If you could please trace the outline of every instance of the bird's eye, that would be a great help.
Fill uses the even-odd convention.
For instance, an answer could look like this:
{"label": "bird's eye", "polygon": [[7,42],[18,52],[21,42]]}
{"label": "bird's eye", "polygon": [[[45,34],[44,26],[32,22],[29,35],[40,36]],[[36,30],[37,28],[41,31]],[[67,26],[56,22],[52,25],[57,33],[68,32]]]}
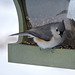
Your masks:
{"label": "bird's eye", "polygon": [[58,32],[58,29],[55,30]]}

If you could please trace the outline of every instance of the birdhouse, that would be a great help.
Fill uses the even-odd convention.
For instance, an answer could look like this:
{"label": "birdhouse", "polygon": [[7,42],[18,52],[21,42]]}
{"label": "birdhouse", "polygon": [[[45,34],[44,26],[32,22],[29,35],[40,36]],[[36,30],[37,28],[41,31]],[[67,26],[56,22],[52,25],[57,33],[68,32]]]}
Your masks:
{"label": "birdhouse", "polygon": [[44,49],[40,50],[40,49],[37,45],[33,40],[32,38],[28,38],[27,36],[19,36],[18,41],[17,43],[11,44],[8,45],[8,61],[11,62],[25,64],[38,65],[42,66],[55,67],[64,68],[75,69],[75,40],[75,21],[72,19],[67,18],[68,8],[70,1],[68,0],[13,0],[13,1],[15,5],[16,11],[18,15],[19,28],[19,32],[25,32],[27,30],[31,29],[35,27],[42,26],[50,23],[61,22],[63,19],[64,21],[65,27],[67,31],[66,37],[62,44],[55,48],[53,53],[49,50],[51,49]]}

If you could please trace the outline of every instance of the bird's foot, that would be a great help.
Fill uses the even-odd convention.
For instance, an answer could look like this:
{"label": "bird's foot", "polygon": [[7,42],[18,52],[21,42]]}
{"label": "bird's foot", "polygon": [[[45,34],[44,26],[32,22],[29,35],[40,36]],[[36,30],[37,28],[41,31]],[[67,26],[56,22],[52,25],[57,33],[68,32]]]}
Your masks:
{"label": "bird's foot", "polygon": [[54,52],[54,48],[50,48],[50,50],[53,54]]}
{"label": "bird's foot", "polygon": [[40,52],[42,49],[43,48],[40,48]]}
{"label": "bird's foot", "polygon": [[[54,53],[54,49],[57,47],[52,47],[54,48],[47,48],[53,53]],[[40,48],[40,52],[41,51],[44,49]]]}
{"label": "bird's foot", "polygon": [[50,48],[50,49],[53,54],[56,47],[57,49],[57,46]]}

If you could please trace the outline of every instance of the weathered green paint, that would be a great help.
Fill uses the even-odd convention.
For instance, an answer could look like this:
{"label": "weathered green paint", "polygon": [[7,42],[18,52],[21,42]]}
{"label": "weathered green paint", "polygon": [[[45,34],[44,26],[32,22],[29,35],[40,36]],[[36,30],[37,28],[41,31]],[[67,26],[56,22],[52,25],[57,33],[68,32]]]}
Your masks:
{"label": "weathered green paint", "polygon": [[[16,6],[17,13],[18,15],[19,27],[20,32],[23,32],[23,18],[21,9],[17,0],[14,0],[14,2]],[[19,37],[18,43],[22,42],[23,37]]]}
{"label": "weathered green paint", "polygon": [[66,68],[75,69],[75,51],[74,50],[60,49],[56,49],[53,54],[50,50],[46,49],[47,50],[41,50],[40,52],[40,48],[36,46],[35,47],[33,46],[24,45],[20,44],[11,44],[13,45],[9,45],[8,58],[9,56],[9,62],[19,63],[24,64],[39,65],[44,66],[57,67],[62,68]]}

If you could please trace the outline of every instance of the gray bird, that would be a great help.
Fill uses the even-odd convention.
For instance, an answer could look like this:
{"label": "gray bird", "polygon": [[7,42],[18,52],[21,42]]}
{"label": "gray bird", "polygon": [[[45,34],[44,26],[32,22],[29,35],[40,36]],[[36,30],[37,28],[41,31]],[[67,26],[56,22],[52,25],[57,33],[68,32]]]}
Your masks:
{"label": "gray bird", "polygon": [[58,45],[59,45],[64,41],[65,37],[65,30],[66,32],[64,21],[63,19],[62,22],[59,22],[51,23],[41,26],[36,27],[26,31],[27,32],[22,32],[10,35],[12,36],[16,35],[25,36],[30,36],[28,37],[33,38],[34,42],[41,48],[46,49],[47,48],[51,48],[49,49],[56,47]]}

